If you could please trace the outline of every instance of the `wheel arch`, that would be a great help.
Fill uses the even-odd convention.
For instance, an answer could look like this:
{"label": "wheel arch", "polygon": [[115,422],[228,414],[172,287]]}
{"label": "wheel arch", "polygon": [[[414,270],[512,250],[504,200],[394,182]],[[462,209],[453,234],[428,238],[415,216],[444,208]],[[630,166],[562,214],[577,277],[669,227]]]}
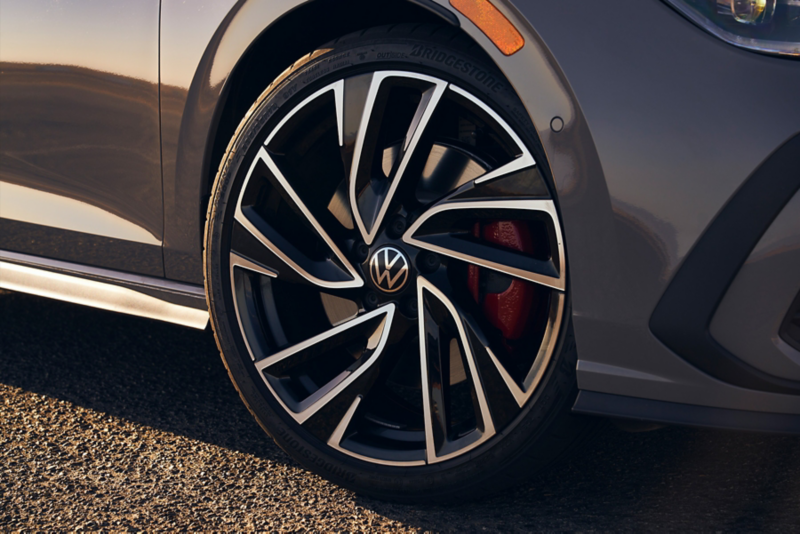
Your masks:
{"label": "wheel arch", "polygon": [[383,0],[379,4],[369,0],[348,0],[344,9],[342,0],[288,0],[280,2],[245,0],[236,3],[219,23],[194,72],[183,109],[179,110],[180,122],[173,164],[169,148],[164,142],[165,222],[164,259],[166,277],[202,285],[202,237],[211,189],[220,162],[230,138],[252,103],[269,84],[296,60],[327,42],[357,30],[387,24],[414,23],[438,23],[458,25],[458,18],[431,0]]}
{"label": "wheel arch", "polygon": [[[250,106],[269,84],[296,61],[325,43],[358,30],[386,24],[417,23],[453,23],[436,9],[436,3],[424,0],[381,0],[379,10],[373,0],[349,0],[347,11],[341,8],[342,0],[311,0],[280,16],[259,33],[229,71],[216,106],[215,118],[209,133],[205,154],[206,159],[203,188],[205,196],[203,203],[203,224],[208,197],[219,164],[229,141]],[[252,68],[258,62],[260,69]]]}

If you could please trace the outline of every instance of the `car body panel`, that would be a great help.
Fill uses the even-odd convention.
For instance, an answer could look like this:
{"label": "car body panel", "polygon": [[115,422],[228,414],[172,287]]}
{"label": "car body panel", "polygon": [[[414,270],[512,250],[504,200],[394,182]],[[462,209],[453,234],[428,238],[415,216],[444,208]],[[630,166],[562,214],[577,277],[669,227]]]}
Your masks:
{"label": "car body panel", "polygon": [[[100,265],[163,276],[160,253],[163,226],[159,134],[158,38],[159,24],[159,1],[131,2],[126,1],[58,3],[34,0],[22,2],[4,2],[0,31],[0,58],[3,73],[0,82],[0,191],[2,210],[0,247],[35,254],[73,260],[85,255]],[[106,262],[96,249],[108,247]]]}
{"label": "car body panel", "polygon": [[[161,39],[162,45],[161,55],[163,76],[162,97],[162,134],[165,225],[164,248],[165,273],[168,278],[199,284],[203,283],[202,260],[202,222],[205,217],[206,176],[209,156],[207,151],[226,78],[245,49],[261,30],[246,32],[241,29],[243,18],[237,16],[244,3],[226,0],[209,3],[204,2],[167,0],[162,3]],[[251,39],[241,47],[227,52],[219,49],[225,35],[240,35],[244,39]],[[270,21],[281,13],[277,4],[265,21]],[[253,20],[264,20],[263,15]]]}
{"label": "car body panel", "polygon": [[[600,166],[588,166],[578,158],[559,160],[560,145],[553,138],[570,131],[569,120],[560,134],[542,135],[558,190],[570,266],[573,313],[579,356],[579,388],[619,395],[719,407],[792,413],[800,412],[800,397],[762,392],[732,386],[708,376],[665,347],[649,330],[648,319],[686,254],[724,204],[769,154],[800,129],[800,111],[793,88],[800,87],[800,69],[796,62],[750,53],[726,44],[699,30],[659,1],[614,4],[558,3],[532,1],[514,2],[547,46],[575,95],[575,107],[580,109],[588,131],[568,142],[570,149],[582,144],[595,146]],[[496,59],[531,111],[538,102],[533,72],[511,71],[495,53]],[[562,171],[578,165],[577,183],[564,179]]]}
{"label": "car body panel", "polygon": [[736,277],[721,303],[710,326],[710,330],[715,339],[732,352],[751,365],[772,375],[800,381],[800,353],[784,341],[779,334],[788,309],[800,291],[800,222],[800,193],[797,193],[781,212],[753,250]]}

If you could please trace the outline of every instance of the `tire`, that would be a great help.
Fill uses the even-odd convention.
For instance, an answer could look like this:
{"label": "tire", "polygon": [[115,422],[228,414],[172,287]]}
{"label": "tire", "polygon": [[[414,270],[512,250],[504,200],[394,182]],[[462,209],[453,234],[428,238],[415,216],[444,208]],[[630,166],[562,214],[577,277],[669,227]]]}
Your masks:
{"label": "tire", "polygon": [[310,471],[360,493],[382,499],[407,502],[448,502],[481,497],[518,484],[574,447],[588,431],[587,421],[569,413],[576,396],[576,355],[570,320],[566,260],[550,175],[536,133],[518,97],[477,46],[452,28],[429,25],[402,25],[370,29],[341,38],[299,60],[276,79],[255,102],[230,141],[214,183],[205,232],[206,289],[215,337],[232,380],[255,418],[280,447]]}

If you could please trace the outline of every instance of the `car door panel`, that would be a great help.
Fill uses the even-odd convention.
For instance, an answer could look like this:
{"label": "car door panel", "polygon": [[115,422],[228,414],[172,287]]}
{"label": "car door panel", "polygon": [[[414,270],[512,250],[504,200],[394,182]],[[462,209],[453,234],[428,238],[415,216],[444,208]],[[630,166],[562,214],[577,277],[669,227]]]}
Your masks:
{"label": "car door panel", "polygon": [[62,4],[43,0],[10,0],[4,2],[0,25],[0,248],[162,276],[161,253],[163,222],[160,149],[158,37],[159,25],[159,1],[138,2],[81,0]]}

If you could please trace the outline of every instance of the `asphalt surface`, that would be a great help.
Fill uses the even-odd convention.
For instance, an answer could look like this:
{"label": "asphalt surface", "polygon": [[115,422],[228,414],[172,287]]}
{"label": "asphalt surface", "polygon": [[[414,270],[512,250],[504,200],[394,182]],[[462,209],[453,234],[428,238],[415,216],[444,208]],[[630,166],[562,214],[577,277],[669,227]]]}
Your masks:
{"label": "asphalt surface", "polygon": [[165,529],[327,531],[630,531],[655,530],[730,531],[800,531],[800,442],[799,438],[675,428],[637,434],[625,433],[610,425],[603,427],[582,454],[532,479],[529,485],[484,502],[445,507],[395,505],[360,497],[304,471],[264,435],[240,401],[220,362],[212,334],[0,290],[0,530],[148,530]]}

